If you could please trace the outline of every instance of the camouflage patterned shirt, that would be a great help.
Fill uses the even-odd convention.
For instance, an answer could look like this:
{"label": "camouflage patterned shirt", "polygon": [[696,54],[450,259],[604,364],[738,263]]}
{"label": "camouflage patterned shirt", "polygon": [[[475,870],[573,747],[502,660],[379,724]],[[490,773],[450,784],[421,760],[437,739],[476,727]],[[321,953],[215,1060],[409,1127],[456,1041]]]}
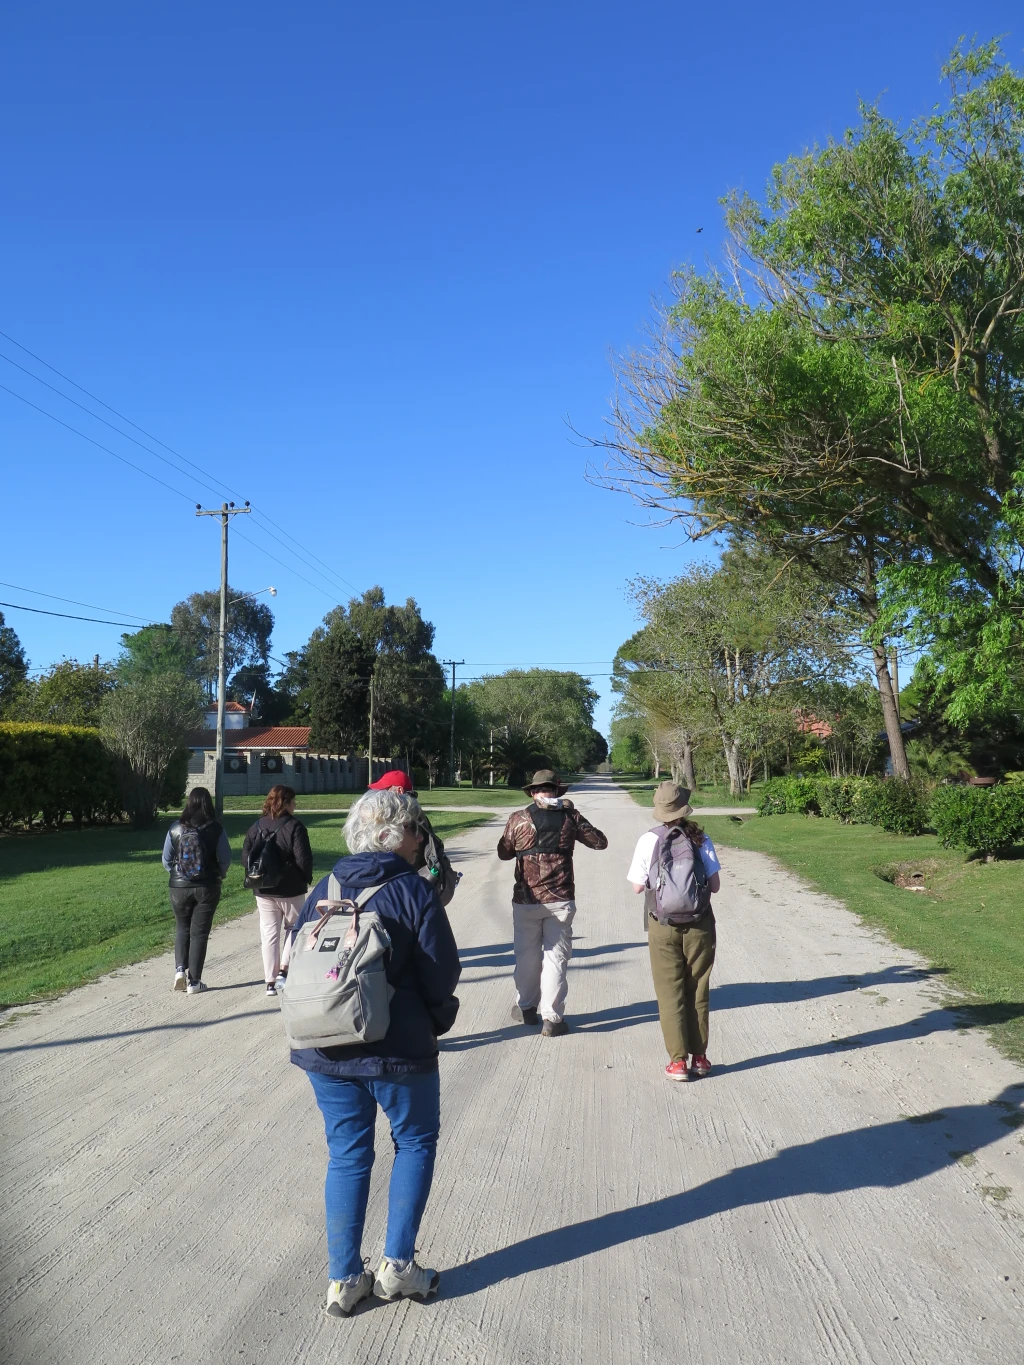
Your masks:
{"label": "camouflage patterned shirt", "polygon": [[523,857],[517,855],[535,846],[538,836],[528,808],[514,812],[509,818],[497,848],[498,857],[503,860],[516,859],[515,882],[512,899],[513,903],[524,904],[548,903],[575,899],[573,852],[576,841],[594,850],[605,850],[608,845],[607,837],[590,823],[568,800],[562,805],[567,815],[559,833],[557,850]]}

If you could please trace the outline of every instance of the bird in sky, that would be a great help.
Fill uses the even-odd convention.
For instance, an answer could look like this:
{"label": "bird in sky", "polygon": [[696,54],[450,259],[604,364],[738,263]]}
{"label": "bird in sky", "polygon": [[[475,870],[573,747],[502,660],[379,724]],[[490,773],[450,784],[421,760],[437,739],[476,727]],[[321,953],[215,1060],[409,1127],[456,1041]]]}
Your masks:
{"label": "bird in sky", "polygon": [[704,231],[703,227],[699,227],[696,229],[696,233],[698,234]]}

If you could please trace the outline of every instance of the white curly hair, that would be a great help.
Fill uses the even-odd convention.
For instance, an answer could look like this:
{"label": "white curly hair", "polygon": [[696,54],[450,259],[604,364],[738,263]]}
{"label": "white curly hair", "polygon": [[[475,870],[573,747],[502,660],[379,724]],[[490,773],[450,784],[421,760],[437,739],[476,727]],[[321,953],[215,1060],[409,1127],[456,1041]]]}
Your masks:
{"label": "white curly hair", "polygon": [[369,790],[352,805],[344,825],[344,835],[350,853],[393,851],[399,847],[406,829],[422,824],[423,812],[416,798],[392,788],[379,790]]}

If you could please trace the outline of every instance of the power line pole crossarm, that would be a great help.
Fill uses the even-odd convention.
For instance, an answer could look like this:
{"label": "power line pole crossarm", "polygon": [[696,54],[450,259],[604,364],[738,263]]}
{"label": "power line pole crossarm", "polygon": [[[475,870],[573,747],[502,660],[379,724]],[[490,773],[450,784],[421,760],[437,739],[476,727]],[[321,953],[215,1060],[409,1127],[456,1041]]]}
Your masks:
{"label": "power line pole crossarm", "polygon": [[455,786],[454,752],[455,708],[455,687],[456,667],[465,665],[465,660],[443,660],[443,665],[452,669],[451,695],[450,753],[449,778],[449,786]]}
{"label": "power line pole crossarm", "polygon": [[225,704],[225,663],[227,608],[228,554],[228,529],[230,516],[251,513],[250,505],[247,500],[243,508],[236,508],[233,503],[223,503],[220,509],[203,510],[200,503],[196,505],[196,516],[216,516],[221,518],[221,567],[218,664],[217,717],[215,752],[215,808],[218,816],[222,816],[224,799],[223,766]]}

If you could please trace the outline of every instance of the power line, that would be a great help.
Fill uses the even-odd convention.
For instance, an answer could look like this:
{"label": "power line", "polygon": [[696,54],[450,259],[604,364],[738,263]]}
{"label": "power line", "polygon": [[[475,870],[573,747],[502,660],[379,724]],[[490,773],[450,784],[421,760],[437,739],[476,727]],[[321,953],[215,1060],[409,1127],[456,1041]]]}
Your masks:
{"label": "power line", "polygon": [[[131,629],[130,622],[107,620],[81,616],[34,608],[12,603],[0,601],[0,607],[5,607],[37,614],[42,614],[69,619],[94,622],[119,626],[122,630]],[[150,622],[147,625],[155,625],[160,623]]]}
{"label": "power line", "polygon": [[117,609],[113,609],[66,598],[7,582],[0,581],[0,586],[11,588],[15,590],[45,597],[51,600],[56,600],[70,604],[82,606],[98,610],[110,610],[116,613],[147,624],[153,624],[146,618],[142,618],[131,613],[121,612]]}
{"label": "power line", "polygon": [[[162,462],[187,478],[193,478],[173,462],[136,439],[74,399],[63,393],[57,388],[35,375],[25,367],[14,361],[8,356],[0,351],[0,358],[6,361],[34,380],[104,425]],[[204,479],[193,479],[197,483],[220,496],[219,490]]]}
{"label": "power line", "polygon": [[[0,336],[9,341],[35,360],[78,390],[149,439],[162,447],[192,469],[212,480],[220,489],[224,489],[238,497],[242,496],[237,490],[233,489],[207,470],[194,462],[121,413],[96,395],[92,393],[8,334],[0,330]],[[260,509],[253,507],[253,511],[261,522],[265,522],[272,526],[297,548],[292,553],[298,553],[300,558],[311,568],[328,582],[333,579],[336,584],[342,584],[356,592],[361,591],[356,586],[335,571],[321,567],[323,561],[307,555],[302,543]],[[163,456],[146,446],[87,408],[55,387],[39,377],[7,356],[0,353],[3,359],[66,400],[78,407],[96,420],[101,421],[124,438],[129,440],[170,467],[190,478],[188,474]],[[283,545],[285,543],[265,526],[261,525],[260,529]],[[86,440],[92,440],[66,423],[61,423]],[[211,491],[218,491],[202,479],[196,481]],[[115,458],[124,459],[95,441],[91,442],[111,454],[115,454]],[[45,410],[38,407],[37,410],[57,421],[61,421]],[[123,461],[141,472],[146,472],[127,461]],[[6,389],[16,397],[22,397],[11,390]],[[31,406],[36,407],[26,399],[21,399]]]}
{"label": "power line", "polygon": [[6,392],[95,446],[111,455],[116,459],[190,503],[194,502],[193,498],[172,486],[74,427],[4,385],[0,384],[0,389]]}

